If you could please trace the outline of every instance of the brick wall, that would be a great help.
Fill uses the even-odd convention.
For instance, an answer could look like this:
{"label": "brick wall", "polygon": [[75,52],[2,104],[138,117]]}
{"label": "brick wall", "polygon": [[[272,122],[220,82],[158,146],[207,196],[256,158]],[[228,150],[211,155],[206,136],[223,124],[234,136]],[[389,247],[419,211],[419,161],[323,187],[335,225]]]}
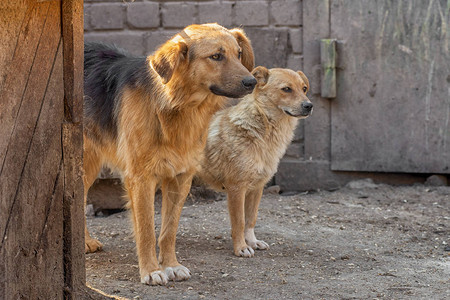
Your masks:
{"label": "brick wall", "polygon": [[99,40],[115,43],[136,54],[149,54],[158,46],[184,27],[193,23],[216,22],[228,28],[242,26],[248,34],[255,48],[257,65],[264,65],[268,67],[287,67],[300,70],[302,63],[302,0],[292,0],[270,1],[266,0],[228,1],[217,0],[209,1],[167,1],[133,0],[85,0],[85,41]]}
{"label": "brick wall", "polygon": [[[185,26],[196,23],[216,22],[228,28],[243,27],[252,42],[255,53],[256,65],[263,65],[267,67],[285,67],[300,71],[303,67],[302,18],[302,0],[282,0],[272,1],[264,0],[230,1],[215,0],[209,1],[173,1],[127,0],[85,0],[85,41],[102,41],[115,43],[133,53],[140,55],[149,54]],[[302,120],[296,132],[295,140],[288,149],[286,155],[290,159],[304,159],[303,126]]]}

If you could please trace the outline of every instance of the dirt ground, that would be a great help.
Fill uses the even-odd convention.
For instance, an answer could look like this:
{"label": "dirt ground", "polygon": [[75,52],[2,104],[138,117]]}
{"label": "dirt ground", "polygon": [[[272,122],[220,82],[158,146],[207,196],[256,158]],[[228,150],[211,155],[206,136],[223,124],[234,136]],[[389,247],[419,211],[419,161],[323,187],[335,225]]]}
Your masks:
{"label": "dirt ground", "polygon": [[[191,279],[184,282],[171,282],[166,286],[147,286],[140,283],[134,242],[128,212],[121,212],[105,217],[88,217],[88,225],[93,235],[103,242],[105,251],[86,255],[87,283],[91,286],[111,295],[128,299],[373,299],[450,299],[450,187],[432,187],[421,185],[397,187],[386,185],[376,185],[367,181],[360,181],[335,191],[319,191],[287,195],[267,194],[262,198],[256,230],[257,237],[269,243],[271,249],[256,252],[254,258],[238,258],[233,255],[230,228],[225,197],[213,193],[206,194],[206,200],[194,194],[187,201],[180,222],[177,243],[178,259],[193,272]],[[157,232],[161,214],[157,212]]]}

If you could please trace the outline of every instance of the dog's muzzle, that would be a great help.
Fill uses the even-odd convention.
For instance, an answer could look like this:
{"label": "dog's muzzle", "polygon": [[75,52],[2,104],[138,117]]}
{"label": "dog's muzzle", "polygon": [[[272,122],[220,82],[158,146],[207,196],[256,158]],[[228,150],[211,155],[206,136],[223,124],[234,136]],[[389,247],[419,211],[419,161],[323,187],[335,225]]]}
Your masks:
{"label": "dog's muzzle", "polygon": [[229,97],[230,98],[240,98],[248,94],[252,93],[253,90],[257,83],[256,79],[252,76],[247,76],[242,79],[241,84],[241,85],[238,84],[236,88],[228,90],[226,90],[222,88],[217,85],[213,85],[209,87],[210,91],[216,95]]}
{"label": "dog's muzzle", "polygon": [[307,117],[312,114],[313,108],[313,104],[310,102],[302,102],[302,103],[298,112],[298,110],[294,110],[294,111],[288,108],[282,108],[282,109],[287,115],[298,118]]}

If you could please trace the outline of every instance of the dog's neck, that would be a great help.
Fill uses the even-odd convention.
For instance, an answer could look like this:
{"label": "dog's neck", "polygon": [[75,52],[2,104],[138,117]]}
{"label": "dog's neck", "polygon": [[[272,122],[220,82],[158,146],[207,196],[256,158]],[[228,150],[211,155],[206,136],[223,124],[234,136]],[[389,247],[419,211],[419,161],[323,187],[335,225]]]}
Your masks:
{"label": "dog's neck", "polygon": [[[298,122],[298,119],[288,116],[278,108],[274,107],[272,103],[266,103],[251,95],[244,97],[237,105],[243,109],[239,110],[234,110],[231,106],[230,120],[237,126],[252,133],[255,137],[265,139],[267,138],[278,130],[294,130]],[[234,114],[233,111],[240,111],[241,114],[243,111],[246,116],[242,116],[239,114]]]}
{"label": "dog's neck", "polygon": [[[170,140],[175,140],[185,144],[185,141],[193,141],[202,145],[202,148],[206,142],[207,131],[209,123],[214,113],[221,109],[226,98],[221,96],[217,96],[211,93],[205,96],[194,93],[188,97],[184,95],[185,103],[181,101],[172,107],[168,106],[156,112],[163,135],[163,139]],[[183,128],[174,128],[173,124],[183,124]],[[185,147],[195,147],[195,145],[185,145]],[[191,138],[186,138],[187,136],[191,136]]]}

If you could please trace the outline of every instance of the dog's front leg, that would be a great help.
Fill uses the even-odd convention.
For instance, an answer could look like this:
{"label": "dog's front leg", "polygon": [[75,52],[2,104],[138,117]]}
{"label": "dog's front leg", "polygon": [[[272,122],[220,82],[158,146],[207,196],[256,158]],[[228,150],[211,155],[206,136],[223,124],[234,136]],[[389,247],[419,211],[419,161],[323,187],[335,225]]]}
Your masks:
{"label": "dog's front leg", "polygon": [[168,277],[159,267],[156,256],[156,243],[154,219],[154,199],[157,182],[156,178],[146,178],[143,176],[133,176],[125,179],[125,184],[131,204],[132,216],[137,249],[141,281],[142,283],[156,285],[165,285],[168,281]]}
{"label": "dog's front leg", "polygon": [[161,230],[159,238],[159,248],[160,246],[159,261],[161,267],[170,280],[185,280],[190,278],[190,270],[179,263],[176,257],[175,249],[176,235],[179,221],[185,200],[189,192],[191,186],[193,174],[191,173],[182,173],[173,178],[164,180],[161,187],[162,191],[162,219]]}
{"label": "dog's front leg", "polygon": [[244,210],[244,206],[246,190],[244,187],[233,187],[231,188],[227,188],[228,206],[232,230],[232,236],[234,252],[236,256],[248,257],[252,257],[254,255],[254,251],[251,247],[246,244],[244,235],[245,219]]}
{"label": "dog's front leg", "polygon": [[254,228],[256,223],[259,204],[263,193],[264,186],[261,186],[247,192],[245,203],[245,229],[244,233],[247,244],[254,249],[265,250],[269,248],[269,245],[265,242],[261,240],[257,240],[254,232]]}

